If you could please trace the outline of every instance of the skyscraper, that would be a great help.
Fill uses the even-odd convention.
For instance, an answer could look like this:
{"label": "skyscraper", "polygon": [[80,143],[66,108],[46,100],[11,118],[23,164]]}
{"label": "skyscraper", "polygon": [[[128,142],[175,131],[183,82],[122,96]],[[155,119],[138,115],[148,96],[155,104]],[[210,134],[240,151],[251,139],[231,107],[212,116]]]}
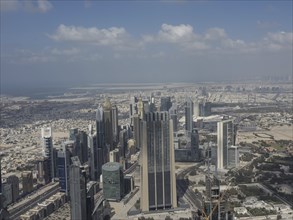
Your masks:
{"label": "skyscraper", "polygon": [[222,120],[224,121],[217,122],[217,167],[220,169],[226,168],[228,165],[228,147],[234,145],[234,130],[233,121],[231,120]]}
{"label": "skyscraper", "polygon": [[171,107],[172,106],[171,97],[161,97],[161,100],[160,111],[169,111],[169,110]]}
{"label": "skyscraper", "polygon": [[169,110],[169,113],[170,117],[173,121],[173,131],[174,133],[177,132],[178,126],[178,121],[177,104],[175,103],[174,102]]}
{"label": "skyscraper", "polygon": [[193,103],[191,99],[192,98],[188,98],[186,102],[185,103],[185,130],[191,132],[192,132],[193,126]]}
{"label": "skyscraper", "polygon": [[43,146],[43,156],[47,158],[48,158],[50,166],[49,165],[49,170],[48,174],[50,182],[55,176],[54,157],[53,149],[52,134],[52,129],[49,127],[45,128],[42,128],[41,130],[41,134]]}
{"label": "skyscraper", "polygon": [[135,144],[136,148],[140,149],[141,145],[141,120],[138,114],[135,114],[133,117],[133,137],[135,141]]}
{"label": "skyscraper", "polygon": [[175,172],[175,165],[173,141],[173,125],[172,120],[170,120],[167,112],[151,112],[146,114],[144,119],[141,123],[142,127],[141,169],[141,207],[142,211],[156,210],[159,209],[173,208],[177,207],[176,185]]}
{"label": "skyscraper", "polygon": [[71,158],[72,163],[70,166],[69,176],[70,192],[71,219],[75,220],[79,220],[87,219],[86,204],[87,191],[86,184],[86,174],[85,170],[81,166],[79,159],[77,156]]}
{"label": "skyscraper", "polygon": [[58,150],[57,155],[57,167],[58,175],[59,179],[60,191],[65,192],[67,196],[68,195],[69,189],[69,182],[68,184],[69,176],[69,172],[70,160],[71,154],[70,149],[74,143],[73,141],[67,141],[63,143],[62,142],[62,147]]}
{"label": "skyscraper", "polygon": [[88,141],[87,137],[87,133],[83,131],[79,131],[80,145],[80,160],[81,164],[83,164],[87,162],[88,160],[88,145],[87,141]]}
{"label": "skyscraper", "polygon": [[137,104],[138,100],[137,97],[131,97],[130,102],[130,107],[129,116],[131,120],[131,123],[129,124],[133,125],[133,115],[138,113]]}
{"label": "skyscraper", "polygon": [[102,153],[101,148],[99,153],[99,150],[99,149],[97,145],[97,140],[96,133],[93,134],[91,130],[91,128],[88,137],[88,147],[90,150],[89,164],[90,166],[90,174],[91,180],[96,181],[98,181],[100,173],[99,175],[98,170],[98,165],[99,159],[98,161],[99,154],[101,151]]}
{"label": "skyscraper", "polygon": [[114,106],[112,106],[112,125],[113,137],[113,141],[116,145],[118,142],[119,135],[118,124],[118,109],[116,105]]}
{"label": "skyscraper", "polygon": [[104,103],[103,102],[104,118],[104,136],[105,144],[108,150],[108,152],[114,149],[113,144],[113,137],[112,120],[112,106],[110,101],[107,97]]}
{"label": "skyscraper", "polygon": [[104,116],[104,110],[102,106],[99,106],[96,111],[96,145],[97,146],[93,145],[94,149],[94,157],[96,161],[93,163],[96,163],[95,167],[96,173],[94,176],[95,180],[97,181],[99,178],[102,172],[102,165],[107,162],[108,158],[109,158],[108,153],[109,155],[109,150],[106,146],[105,141],[105,135]]}

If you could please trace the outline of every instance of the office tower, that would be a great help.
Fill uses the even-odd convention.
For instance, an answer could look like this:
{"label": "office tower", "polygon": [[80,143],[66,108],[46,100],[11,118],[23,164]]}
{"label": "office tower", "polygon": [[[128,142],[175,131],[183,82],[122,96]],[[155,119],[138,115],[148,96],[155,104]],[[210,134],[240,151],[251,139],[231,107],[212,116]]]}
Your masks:
{"label": "office tower", "polygon": [[230,168],[234,168],[239,166],[239,151],[238,146],[229,146],[228,149],[228,167]]}
{"label": "office tower", "polygon": [[135,141],[135,144],[136,148],[140,149],[141,147],[141,120],[138,114],[135,114],[133,117],[133,137]]}
{"label": "office tower", "polygon": [[104,136],[105,144],[108,150],[108,152],[114,149],[113,146],[113,137],[112,120],[112,106],[109,99],[107,97],[103,105],[104,115]]}
{"label": "office tower", "polygon": [[188,98],[186,102],[185,103],[185,130],[191,132],[192,132],[193,126],[193,103],[191,99],[192,98]]}
{"label": "office tower", "polygon": [[79,159],[77,156],[75,156],[71,158],[72,163],[70,166],[69,177],[70,191],[70,195],[71,219],[76,220],[85,220],[87,219],[86,200],[87,195],[86,180],[86,173],[81,166]]}
{"label": "office tower", "polygon": [[88,141],[87,133],[83,131],[79,131],[80,145],[80,152],[81,152],[80,156],[80,160],[81,164],[83,164],[87,162],[88,162],[88,145],[87,141]]}
{"label": "office tower", "polygon": [[45,128],[42,128],[41,130],[41,134],[43,146],[43,156],[48,158],[50,166],[48,176],[49,174],[49,180],[51,181],[55,176],[54,155],[53,150],[52,133],[52,129],[49,127]]}
{"label": "office tower", "polygon": [[171,97],[161,97],[161,100],[160,111],[169,111],[169,110],[171,107],[172,106]]}
{"label": "office tower", "polygon": [[69,169],[71,153],[69,149],[72,148],[73,142],[74,141],[67,141],[62,143],[62,147],[57,151],[57,167],[58,175],[59,179],[60,191],[66,193],[67,196],[69,191],[69,186],[68,182],[69,178]]}
{"label": "office tower", "polygon": [[28,194],[33,191],[33,176],[31,171],[24,171],[24,173],[23,171],[21,175],[22,179],[23,193],[24,194]]}
{"label": "office tower", "polygon": [[133,115],[138,113],[137,104],[138,100],[137,97],[131,97],[130,102],[130,107],[129,116],[131,120],[131,126],[133,126]]}
{"label": "office tower", "polygon": [[233,121],[231,120],[222,120],[224,121],[217,122],[217,145],[218,149],[217,150],[217,168],[222,169],[227,167],[228,165],[228,147],[234,145],[234,130]]}
{"label": "office tower", "polygon": [[174,133],[177,132],[178,128],[178,117],[177,108],[177,104],[175,103],[174,102],[169,110],[169,113],[170,117],[173,121],[173,131]]}
{"label": "office tower", "polygon": [[91,180],[96,181],[100,180],[99,179],[98,169],[98,165],[99,159],[98,161],[99,154],[99,150],[97,144],[97,140],[96,133],[92,134],[92,132],[90,132],[88,136],[88,147],[90,150],[89,162],[90,168],[90,176]]}
{"label": "office tower", "polygon": [[155,101],[154,97],[151,96],[150,101],[149,108],[149,112],[153,112],[156,111]]}
{"label": "office tower", "polygon": [[143,112],[146,113],[150,112],[150,102],[148,98],[144,98],[143,100],[142,98],[143,108]]}
{"label": "office tower", "polygon": [[[49,178],[50,164],[50,160],[49,162],[48,158],[45,157],[36,161],[37,163],[37,169],[38,173],[37,177],[38,183],[43,184],[43,185],[48,184],[50,180]],[[57,175],[57,172],[56,173]]]}
{"label": "office tower", "polygon": [[119,143],[121,151],[121,155],[124,159],[126,157],[127,149],[127,142],[128,138],[127,131],[128,130],[124,129],[120,131],[119,136]]}
{"label": "office tower", "polygon": [[173,208],[177,207],[176,185],[175,172],[175,164],[173,140],[173,122],[170,120],[167,112],[153,112],[145,114],[145,118],[141,121],[142,129],[142,133],[141,162],[141,207],[142,211],[156,210],[159,209]]}
{"label": "office tower", "polygon": [[104,111],[102,106],[99,106],[96,111],[96,145],[97,146],[93,145],[93,150],[95,161],[94,170],[95,168],[94,180],[98,181],[99,178],[102,173],[102,165],[107,162],[107,161],[109,157],[109,150],[106,146],[105,141],[105,135],[104,116]]}
{"label": "office tower", "polygon": [[12,201],[13,203],[17,201],[19,197],[19,178],[15,175],[9,175],[6,180],[7,183],[10,184],[11,184],[12,196]]}
{"label": "office tower", "polygon": [[194,160],[192,161],[196,161],[200,159],[199,144],[199,135],[197,130],[195,129],[193,129],[191,135],[191,155]]}
{"label": "office tower", "polygon": [[118,124],[118,109],[116,105],[114,106],[112,106],[112,125],[113,137],[113,141],[116,145],[118,142],[119,135]]}
{"label": "office tower", "polygon": [[72,156],[78,156],[81,161],[81,153],[80,138],[78,128],[72,128],[70,129],[69,130],[69,141],[73,141],[74,143],[72,150]]}
{"label": "office tower", "polygon": [[144,111],[144,106],[141,95],[138,100],[137,106],[138,112],[139,113],[137,113],[139,118],[142,119],[143,119]]}
{"label": "office tower", "polygon": [[116,162],[108,162],[102,166],[103,186],[103,195],[105,199],[110,200],[120,201],[123,195],[124,187],[123,178],[124,180],[122,168],[121,164],[120,164]]}

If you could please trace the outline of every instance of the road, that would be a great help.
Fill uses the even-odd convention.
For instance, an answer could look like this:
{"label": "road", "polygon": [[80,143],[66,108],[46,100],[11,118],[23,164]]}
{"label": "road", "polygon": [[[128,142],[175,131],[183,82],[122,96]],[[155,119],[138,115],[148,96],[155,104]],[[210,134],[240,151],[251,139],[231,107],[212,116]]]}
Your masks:
{"label": "road", "polygon": [[178,172],[177,175],[176,181],[177,191],[181,193],[183,197],[187,199],[187,200],[194,209],[202,209],[202,203],[199,198],[199,197],[196,193],[189,189],[187,179],[185,179],[185,176],[194,169],[198,168],[201,165],[194,165]]}
{"label": "road", "polygon": [[17,219],[23,214],[38,204],[42,202],[58,192],[60,191],[59,183],[53,183],[40,189],[33,194],[28,197],[30,198],[27,198],[17,203],[13,206],[9,207],[8,211],[9,211],[11,220],[12,219]]}

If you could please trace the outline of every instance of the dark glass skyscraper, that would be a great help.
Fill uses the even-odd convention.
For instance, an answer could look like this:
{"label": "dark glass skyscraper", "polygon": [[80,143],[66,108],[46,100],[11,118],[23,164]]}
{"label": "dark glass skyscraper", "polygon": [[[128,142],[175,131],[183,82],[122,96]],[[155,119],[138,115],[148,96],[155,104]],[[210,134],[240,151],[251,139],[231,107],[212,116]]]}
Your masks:
{"label": "dark glass skyscraper", "polygon": [[185,104],[185,130],[191,132],[192,132],[193,128],[193,103],[191,99],[192,98],[188,98],[188,99]]}
{"label": "dark glass skyscraper", "polygon": [[47,158],[48,158],[49,163],[49,167],[48,173],[49,181],[51,181],[55,176],[54,156],[53,149],[52,132],[51,128],[49,127],[45,128],[42,128],[41,133],[43,148],[43,156]]}
{"label": "dark glass skyscraper", "polygon": [[161,100],[160,111],[169,111],[169,110],[171,107],[172,106],[171,97],[161,97]]}
{"label": "dark glass skyscraper", "polygon": [[144,118],[141,123],[142,128],[141,133],[142,131],[141,166],[141,207],[142,211],[146,211],[160,209],[173,208],[177,207],[176,189],[175,166],[173,140],[173,124],[167,112],[151,112],[144,115]]}

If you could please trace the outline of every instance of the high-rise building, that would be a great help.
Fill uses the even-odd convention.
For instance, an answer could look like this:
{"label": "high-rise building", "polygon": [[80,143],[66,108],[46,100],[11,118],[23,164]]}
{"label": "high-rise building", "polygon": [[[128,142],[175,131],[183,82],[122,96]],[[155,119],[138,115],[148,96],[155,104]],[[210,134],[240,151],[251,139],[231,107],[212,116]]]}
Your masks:
{"label": "high-rise building", "polygon": [[186,102],[185,103],[185,130],[189,132],[192,132],[193,128],[193,103],[191,99],[192,98],[188,98]]}
{"label": "high-rise building", "polygon": [[112,106],[110,101],[107,97],[104,103],[103,102],[104,118],[104,136],[105,144],[108,150],[108,152],[114,149],[113,142],[113,137],[112,120]]}
{"label": "high-rise building", "polygon": [[107,162],[107,161],[109,157],[109,150],[106,145],[105,142],[105,135],[104,116],[104,110],[102,106],[99,106],[96,111],[96,141],[95,145],[93,142],[93,151],[94,155],[90,155],[93,156],[95,165],[94,166],[95,173],[94,178],[93,180],[98,181],[99,178],[102,173],[102,165]]}
{"label": "high-rise building", "polygon": [[135,141],[135,145],[139,150],[141,146],[141,120],[138,114],[135,114],[133,117],[133,137]]}
{"label": "high-rise building", "polygon": [[[37,169],[38,173],[37,177],[38,183],[43,184],[43,185],[48,184],[50,180],[49,177],[50,165],[50,161],[45,156],[37,161]],[[56,173],[57,175],[57,172]]]}
{"label": "high-rise building", "polygon": [[173,131],[174,133],[177,132],[178,128],[178,117],[177,108],[177,104],[175,103],[174,102],[169,110],[169,113],[170,117],[173,121]]}
{"label": "high-rise building", "polygon": [[60,191],[66,193],[66,195],[69,195],[69,182],[68,184],[69,178],[69,174],[70,158],[72,155],[70,149],[73,147],[71,146],[75,143],[72,141],[67,141],[62,143],[62,147],[58,150],[57,155],[57,167],[58,175],[59,179]]}
{"label": "high-rise building", "polygon": [[52,129],[49,127],[45,127],[47,128],[42,128],[41,133],[42,140],[43,146],[43,156],[47,158],[48,158],[50,166],[49,167],[49,171],[48,173],[50,182],[55,176],[55,172],[54,174],[55,169],[54,162],[53,142],[52,141]]}
{"label": "high-rise building", "polygon": [[7,183],[10,184],[11,184],[12,196],[12,202],[16,202],[18,200],[19,196],[19,178],[15,175],[9,175],[6,180]]}
{"label": "high-rise building", "polygon": [[99,149],[97,145],[97,140],[96,133],[92,133],[92,132],[91,128],[90,131],[88,135],[88,147],[90,150],[89,160],[90,170],[90,177],[92,181],[97,181],[99,180],[98,167],[98,162],[99,162],[98,158],[100,154],[101,150],[100,152]]}
{"label": "high-rise building", "polygon": [[72,128],[70,129],[69,130],[69,140],[74,142],[74,144],[72,150],[72,156],[78,156],[81,162],[81,153],[82,155],[81,148],[80,137],[79,133],[78,128]]}
{"label": "high-rise building", "polygon": [[119,143],[121,151],[121,155],[124,159],[126,157],[127,149],[127,142],[128,138],[127,131],[126,129],[122,129],[119,134]]}
{"label": "high-rise building", "polygon": [[87,162],[88,162],[88,145],[87,140],[88,142],[87,133],[84,131],[79,131],[80,145],[80,152],[81,152],[80,156],[80,160],[81,164],[83,164]]}
{"label": "high-rise building", "polygon": [[130,107],[129,116],[131,121],[130,125],[131,124],[132,127],[133,125],[133,115],[138,113],[137,104],[138,100],[137,97],[131,97],[130,102]]}
{"label": "high-rise building", "polygon": [[26,194],[27,194],[33,191],[33,175],[31,171],[23,171],[21,175],[22,179],[23,193]]}
{"label": "high-rise building", "polygon": [[217,168],[220,169],[226,168],[228,165],[228,147],[234,145],[234,128],[233,121],[231,120],[224,120],[217,123]]}
{"label": "high-rise building", "polygon": [[123,176],[122,165],[116,162],[109,162],[105,164],[104,164],[102,168],[103,175],[103,194],[105,199],[110,200],[120,201],[123,195],[124,189],[124,178]]}
{"label": "high-rise building", "polygon": [[230,168],[234,168],[239,166],[239,151],[238,146],[229,146],[228,149],[228,167]]}
{"label": "high-rise building", "polygon": [[81,166],[78,156],[73,156],[75,157],[71,157],[72,164],[70,166],[69,176],[70,192],[71,219],[75,220],[87,219],[86,204],[87,193],[86,182],[86,173],[82,166]]}
{"label": "high-rise building", "polygon": [[171,97],[161,97],[161,100],[160,111],[169,111],[169,110],[172,106]]}
{"label": "high-rise building", "polygon": [[173,208],[177,207],[176,185],[175,172],[175,163],[173,141],[173,123],[167,112],[151,112],[146,114],[141,123],[142,127],[142,136],[141,159],[141,207],[142,211],[156,210],[159,209]]}
{"label": "high-rise building", "polygon": [[118,122],[118,109],[116,105],[114,106],[112,106],[112,125],[113,137],[113,141],[116,145],[118,142],[119,137]]}

